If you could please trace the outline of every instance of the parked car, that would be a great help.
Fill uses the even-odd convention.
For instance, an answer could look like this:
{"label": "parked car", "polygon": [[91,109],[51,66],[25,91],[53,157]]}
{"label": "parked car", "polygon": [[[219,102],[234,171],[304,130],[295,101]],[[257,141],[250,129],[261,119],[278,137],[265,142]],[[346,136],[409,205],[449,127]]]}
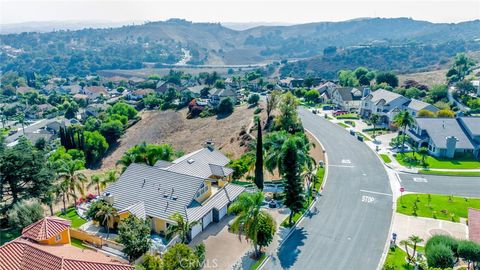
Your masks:
{"label": "parked car", "polygon": [[328,105],[324,105],[326,106],[323,106],[323,110],[333,110],[333,106]]}
{"label": "parked car", "polygon": [[357,135],[357,138],[358,140],[363,142],[364,141],[364,137],[360,135]]}

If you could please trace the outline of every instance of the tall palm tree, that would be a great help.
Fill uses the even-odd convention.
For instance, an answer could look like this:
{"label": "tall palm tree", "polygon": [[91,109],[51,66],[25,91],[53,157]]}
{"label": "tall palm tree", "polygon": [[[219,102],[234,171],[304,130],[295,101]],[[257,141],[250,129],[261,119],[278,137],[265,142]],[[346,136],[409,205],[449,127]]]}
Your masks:
{"label": "tall palm tree", "polygon": [[[261,210],[262,205],[264,200],[264,196],[262,192],[258,192],[254,193],[243,193],[239,196],[237,200],[231,204],[228,210],[229,213],[235,213],[236,217],[231,227],[232,230],[238,232],[240,236],[243,232],[247,238],[251,240],[255,250],[255,254],[257,257],[261,248],[258,244],[259,220],[264,219],[268,220],[274,224],[273,218],[266,212]],[[273,235],[276,231],[272,231]]]}
{"label": "tall palm tree", "polygon": [[373,126],[373,133],[372,131],[373,135],[372,136],[374,139],[375,140],[376,125],[378,124],[380,117],[378,114],[372,114],[369,119]]}
{"label": "tall palm tree", "polygon": [[84,196],[85,186],[84,186],[87,181],[87,176],[78,170],[84,169],[82,161],[76,160],[69,160],[67,161],[63,161],[59,170],[59,176],[62,181],[67,181],[68,185],[67,202],[69,199],[69,195],[72,195],[75,200],[75,208],[76,206],[77,191]]}
{"label": "tall palm tree", "polygon": [[407,258],[410,263],[411,259],[409,252],[408,247],[411,244],[409,240],[403,240],[398,244],[403,245],[404,245],[405,251],[407,254]]}
{"label": "tall palm tree", "polygon": [[394,123],[399,127],[403,128],[402,136],[403,134],[402,143],[402,153],[404,150],[405,145],[406,131],[407,127],[413,124],[414,119],[408,111],[404,110],[397,114],[394,118]]}
{"label": "tall palm tree", "polygon": [[97,174],[90,176],[90,181],[88,185],[87,184],[87,188],[89,188],[93,186],[95,186],[96,191],[97,189],[98,196],[100,196],[101,189],[105,188],[105,179],[99,175]]}
{"label": "tall palm tree", "polygon": [[182,243],[188,243],[188,233],[190,232],[191,228],[198,224],[198,221],[193,222],[189,223],[183,217],[180,213],[176,213],[172,215],[171,220],[176,222],[176,224],[171,225],[167,228],[167,232],[166,234],[167,238],[170,238],[175,235],[179,235],[180,238]]}
{"label": "tall palm tree", "polygon": [[101,220],[101,224],[106,228],[107,232],[107,239],[109,238],[110,222],[115,220],[118,216],[118,212],[117,211],[114,207],[107,203],[106,203],[97,211],[98,212],[94,215]]}
{"label": "tall palm tree", "polygon": [[421,147],[418,149],[418,153],[421,157],[421,162],[422,166],[427,167],[427,165],[425,161],[425,160],[428,155],[428,149],[425,147]]}
{"label": "tall palm tree", "polygon": [[313,194],[313,189],[318,179],[317,174],[316,176],[317,168],[316,163],[314,159],[310,157],[311,162],[308,162],[302,174],[302,177],[307,184],[308,188],[309,196],[309,200],[310,200]]}
{"label": "tall palm tree", "polygon": [[413,249],[412,258],[415,258],[417,246],[417,244],[422,243],[424,240],[418,236],[414,235],[412,235],[409,237],[409,241],[413,244]]}

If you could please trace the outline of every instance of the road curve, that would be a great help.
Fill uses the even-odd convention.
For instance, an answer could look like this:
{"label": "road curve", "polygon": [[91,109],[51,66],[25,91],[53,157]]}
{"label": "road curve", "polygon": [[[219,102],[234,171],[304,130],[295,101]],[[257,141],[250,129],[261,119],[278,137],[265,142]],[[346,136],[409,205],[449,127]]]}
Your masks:
{"label": "road curve", "polygon": [[368,148],[365,144],[357,140],[342,128],[305,109],[301,108],[299,113],[305,128],[312,132],[322,143],[328,155],[328,175],[325,190],[316,205],[317,213],[306,217],[272,257],[268,260],[263,269],[343,269],[372,270],[377,269],[388,237],[392,214],[392,198],[390,185],[385,169],[373,151]]}
{"label": "road curve", "polygon": [[401,180],[401,184],[407,192],[424,193],[451,195],[470,197],[480,197],[480,177],[447,176],[427,175],[416,174],[398,173]]}

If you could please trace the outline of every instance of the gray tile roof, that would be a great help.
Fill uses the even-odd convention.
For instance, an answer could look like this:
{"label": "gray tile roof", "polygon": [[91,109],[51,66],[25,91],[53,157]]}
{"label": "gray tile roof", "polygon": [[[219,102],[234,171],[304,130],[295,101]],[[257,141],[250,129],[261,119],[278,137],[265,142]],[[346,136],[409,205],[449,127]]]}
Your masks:
{"label": "gray tile roof", "polygon": [[403,99],[405,103],[409,101],[409,99],[399,94],[386,90],[382,89],[378,89],[378,90],[372,92],[368,95],[372,96],[371,100],[373,103],[377,103],[382,100],[385,100],[385,104],[387,104],[397,99]]}
{"label": "gray tile roof", "polygon": [[338,91],[341,96],[343,101],[361,100],[361,91],[356,88],[348,87],[340,87],[335,89],[337,91]]}
{"label": "gray tile roof", "polygon": [[218,150],[207,148],[203,148],[201,149],[181,157],[173,161],[173,165],[172,165],[164,169],[166,170],[184,174],[186,174],[206,179],[212,175],[223,176],[229,175],[232,171],[225,168],[221,168],[223,172],[220,172],[219,166],[224,167],[228,164],[230,160]]}
{"label": "gray tile roof", "polygon": [[191,222],[199,220],[204,217],[207,213],[213,209],[219,210],[235,200],[241,193],[245,191],[245,187],[239,185],[231,184],[227,184],[221,189],[207,200],[200,205],[200,204],[193,205],[187,209],[188,222]]}
{"label": "gray tile roof", "polygon": [[173,163],[166,161],[162,160],[158,160],[154,165],[156,167],[161,168],[165,168],[171,166]]}
{"label": "gray tile roof", "polygon": [[121,176],[118,181],[109,186],[105,191],[113,195],[115,203],[112,205],[118,209],[125,209],[143,200],[146,215],[160,218],[168,220],[176,211],[185,217],[186,213],[186,208],[191,204],[196,192],[204,182],[204,179],[192,176],[169,171],[156,167],[143,164],[138,164],[132,163]]}
{"label": "gray tile roof", "polygon": [[440,110],[439,109],[432,105],[428,103],[415,99],[411,99],[411,100],[407,102],[404,104],[407,108],[417,112],[421,110],[427,110],[432,112],[436,112]]}
{"label": "gray tile roof", "polygon": [[417,125],[422,129],[426,130],[426,131],[436,147],[442,148],[446,148],[446,136],[455,136],[458,140],[455,148],[468,149],[474,149],[472,143],[465,133],[462,129],[460,125],[455,118],[416,118]]}
{"label": "gray tile roof", "polygon": [[466,129],[474,136],[480,136],[480,117],[461,117],[459,118],[465,128]]}
{"label": "gray tile roof", "polygon": [[223,89],[215,88],[210,91],[211,95],[217,95],[221,97],[236,97],[237,94],[232,90],[230,89]]}
{"label": "gray tile roof", "polygon": [[136,216],[141,219],[146,219],[145,206],[143,201],[140,201],[124,209],[119,211],[119,213],[130,212],[131,214]]}

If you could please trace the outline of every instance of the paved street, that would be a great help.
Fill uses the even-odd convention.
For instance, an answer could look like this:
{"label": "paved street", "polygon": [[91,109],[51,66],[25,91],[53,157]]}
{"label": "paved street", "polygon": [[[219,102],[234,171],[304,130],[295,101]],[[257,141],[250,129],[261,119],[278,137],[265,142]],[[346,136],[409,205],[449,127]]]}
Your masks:
{"label": "paved street", "polygon": [[470,177],[448,176],[425,175],[413,174],[399,173],[401,184],[407,192],[413,192],[437,194],[455,195],[459,196],[476,197],[480,197],[480,177]]}
{"label": "paved street", "polygon": [[275,255],[267,263],[263,269],[349,269],[368,270],[377,269],[389,234],[392,212],[392,197],[388,177],[381,163],[375,154],[366,145],[347,133],[345,129],[330,122],[303,109],[299,109],[300,115],[305,128],[311,131],[323,144],[327,153],[329,163],[327,181],[325,191],[316,206],[318,213],[305,218]]}

